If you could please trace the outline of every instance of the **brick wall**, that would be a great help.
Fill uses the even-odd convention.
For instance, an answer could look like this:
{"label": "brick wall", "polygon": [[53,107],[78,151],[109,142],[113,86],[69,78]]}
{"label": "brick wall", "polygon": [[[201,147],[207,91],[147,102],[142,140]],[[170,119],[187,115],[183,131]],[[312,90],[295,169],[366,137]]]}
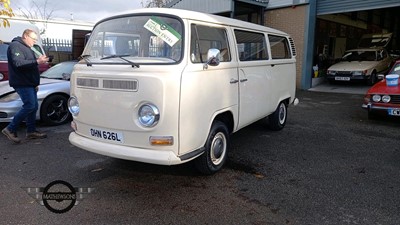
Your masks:
{"label": "brick wall", "polygon": [[297,75],[296,80],[296,84],[297,88],[301,88],[302,67],[304,48],[304,33],[306,17],[306,12],[307,6],[298,6],[294,7],[290,7],[265,11],[265,22],[266,26],[280,30],[290,34],[294,41],[295,42],[297,55],[296,58],[297,62],[296,67],[296,73]]}

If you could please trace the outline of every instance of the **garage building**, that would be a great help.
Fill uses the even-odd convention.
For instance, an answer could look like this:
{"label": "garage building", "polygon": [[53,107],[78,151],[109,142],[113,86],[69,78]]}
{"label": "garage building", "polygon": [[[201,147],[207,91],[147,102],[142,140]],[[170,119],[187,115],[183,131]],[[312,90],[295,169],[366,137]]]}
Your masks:
{"label": "garage building", "polygon": [[297,52],[297,88],[308,89],[313,86],[313,66],[319,64],[319,76],[324,76],[327,67],[343,54],[344,50],[357,47],[359,40],[363,34],[380,33],[392,33],[391,43],[387,47],[394,57],[399,57],[400,48],[400,0],[394,0],[270,0],[201,0],[174,0],[168,3],[166,7],[192,10],[221,15],[264,25],[287,32],[292,36],[296,44]]}

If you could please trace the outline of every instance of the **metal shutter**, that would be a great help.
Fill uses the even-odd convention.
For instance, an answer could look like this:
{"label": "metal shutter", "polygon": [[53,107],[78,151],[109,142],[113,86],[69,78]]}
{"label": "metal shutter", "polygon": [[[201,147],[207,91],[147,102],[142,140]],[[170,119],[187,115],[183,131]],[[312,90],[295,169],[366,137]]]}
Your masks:
{"label": "metal shutter", "polygon": [[400,6],[400,0],[345,0],[347,1],[341,0],[317,0],[317,15],[331,14],[338,13],[358,11],[368,10],[381,8],[396,7]]}

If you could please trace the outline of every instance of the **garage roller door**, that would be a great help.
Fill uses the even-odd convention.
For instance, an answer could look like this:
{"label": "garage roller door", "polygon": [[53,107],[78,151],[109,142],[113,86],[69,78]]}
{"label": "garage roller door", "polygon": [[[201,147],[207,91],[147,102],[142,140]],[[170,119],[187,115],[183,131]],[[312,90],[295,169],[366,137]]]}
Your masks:
{"label": "garage roller door", "polygon": [[383,8],[396,7],[400,6],[400,0],[345,0],[347,1],[339,0],[317,0],[317,15],[331,14],[338,13],[357,11],[361,11],[375,9]]}

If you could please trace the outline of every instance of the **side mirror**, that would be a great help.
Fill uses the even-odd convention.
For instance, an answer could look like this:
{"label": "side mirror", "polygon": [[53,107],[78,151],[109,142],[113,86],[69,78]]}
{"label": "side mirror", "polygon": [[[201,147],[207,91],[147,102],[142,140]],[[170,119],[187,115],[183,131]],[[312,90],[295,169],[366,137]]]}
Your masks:
{"label": "side mirror", "polygon": [[71,74],[67,73],[62,73],[62,79],[65,80],[70,80]]}
{"label": "side mirror", "polygon": [[208,65],[213,66],[218,66],[220,62],[220,50],[218,49],[212,48],[208,50],[207,55],[207,62],[204,64],[203,69],[207,69],[208,67]]}

